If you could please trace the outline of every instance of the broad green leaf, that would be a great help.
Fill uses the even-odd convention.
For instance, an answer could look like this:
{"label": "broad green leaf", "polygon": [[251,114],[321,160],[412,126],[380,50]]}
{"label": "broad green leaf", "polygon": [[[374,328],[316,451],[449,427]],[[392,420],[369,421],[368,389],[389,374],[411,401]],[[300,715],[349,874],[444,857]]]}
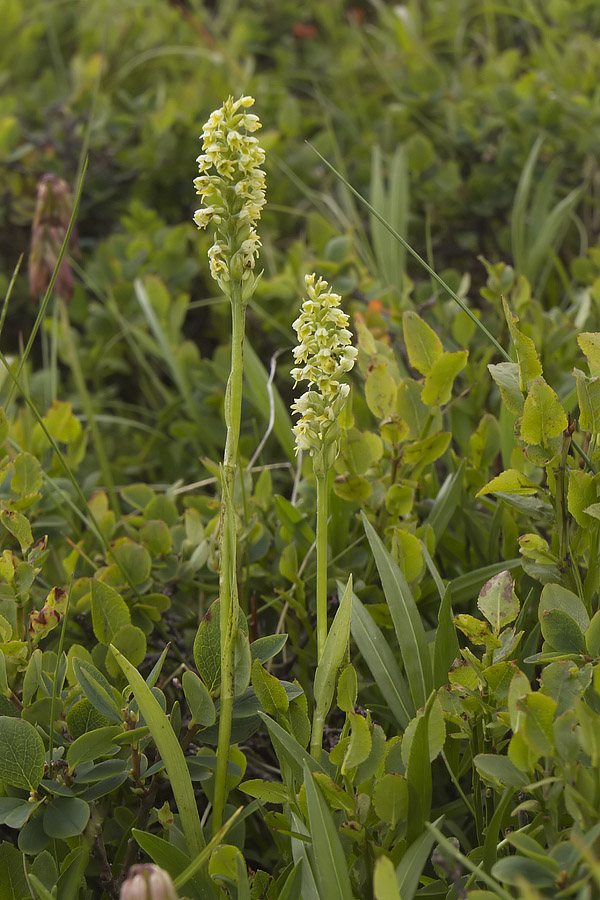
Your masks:
{"label": "broad green leaf", "polygon": [[600,430],[600,376],[589,377],[579,369],[575,368],[574,373],[577,385],[577,392],[579,407],[579,427],[584,431],[589,431],[593,434],[597,434]]}
{"label": "broad green leaf", "polygon": [[454,626],[464,633],[470,642],[476,645],[485,645],[488,649],[500,647],[501,645],[499,639],[491,632],[489,624],[484,621],[467,614],[460,614],[454,617]]}
{"label": "broad green leaf", "polygon": [[[519,320],[517,316],[512,313],[504,297],[502,301],[505,315],[511,337],[515,347],[519,369],[519,383],[522,391],[528,390],[530,382],[542,375],[542,367],[533,341],[519,330],[516,325]],[[531,443],[538,443],[536,440]]]}
{"label": "broad green leaf", "polygon": [[[201,621],[195,638],[193,650],[194,659],[198,673],[210,692],[216,690],[220,684],[221,674],[220,600],[216,599],[211,605]],[[251,666],[251,659],[247,636],[247,623],[243,613],[240,609],[238,619],[238,635],[240,630],[246,638],[244,642],[240,637],[240,643],[236,647],[236,669],[243,666],[244,671],[236,671],[235,677],[236,685],[236,696],[244,691],[248,683]],[[239,689],[243,680],[247,680],[243,689]]]}
{"label": "broad green leaf", "polygon": [[147,581],[150,574],[152,562],[150,555],[147,549],[140,544],[134,542],[127,538],[123,538],[113,544],[111,548],[111,553],[118,565],[120,570],[127,576],[128,582],[137,587]]}
{"label": "broad green leaf", "polygon": [[85,696],[100,713],[112,721],[120,722],[123,718],[123,714],[115,700],[111,686],[102,674],[91,662],[74,656],[72,663],[75,676]]}
{"label": "broad green leaf", "polygon": [[[429,759],[432,763],[442,750],[446,739],[446,729],[443,708],[437,695],[430,705],[430,711],[428,715],[428,742]],[[401,754],[405,767],[409,767],[410,753],[418,721],[423,715],[422,710],[409,724],[405,730],[402,741]]]}
{"label": "broad green leaf", "polygon": [[507,885],[518,887],[524,883],[536,888],[550,888],[555,886],[556,877],[550,863],[546,866],[533,860],[518,856],[508,856],[496,862],[492,869],[492,876]]}
{"label": "broad green leaf", "polygon": [[192,715],[191,724],[198,724],[203,727],[210,727],[216,722],[216,712],[213,700],[203,681],[193,671],[186,671],[182,678],[182,684],[185,696]]}
{"label": "broad green leaf", "polygon": [[449,402],[452,392],[454,380],[466,365],[469,351],[458,351],[456,352],[445,352],[435,360],[427,373],[422,394],[422,402],[430,406],[442,406]]}
{"label": "broad green leaf", "polygon": [[118,725],[106,725],[87,732],[76,738],[70,746],[67,752],[67,760],[71,773],[79,765],[114,753],[117,745],[112,740],[123,732],[122,727]]}
{"label": "broad green leaf", "polygon": [[592,665],[588,664],[580,668],[576,666],[569,660],[557,660],[544,667],[540,678],[541,686],[541,692],[552,698],[557,703],[555,715],[557,717],[563,713],[574,708],[575,700],[582,695],[591,682],[592,674]]}
{"label": "broad green leaf", "polygon": [[591,709],[582,698],[578,698],[575,702],[575,707],[580,727],[577,734],[580,745],[583,750],[590,758],[591,765],[594,770],[597,770],[600,760],[600,718],[595,710]]}
{"label": "broad green leaf", "polygon": [[525,717],[521,725],[520,732],[531,752],[538,757],[551,755],[554,747],[553,722],[557,704],[552,698],[546,696],[538,691],[527,694],[525,698],[517,702],[517,706],[525,713]]}
{"label": "broad green leaf", "polygon": [[567,428],[568,422],[566,414],[555,392],[545,381],[542,377],[538,377],[531,383],[524,407],[520,430],[522,440],[529,444],[547,444],[550,439],[558,436]]}
{"label": "broad green leaf", "polygon": [[516,494],[522,496],[528,496],[537,493],[541,488],[522,473],[514,469],[509,469],[494,478],[478,491],[477,497],[490,493],[500,492],[510,494]]}
{"label": "broad green leaf", "polygon": [[596,657],[600,656],[600,609],[594,615],[585,633],[585,638],[587,651],[592,657]]}
{"label": "broad green leaf", "polygon": [[43,851],[38,854],[28,868],[28,875],[34,874],[45,886],[49,891],[55,886],[58,880],[58,869],[55,861],[51,854],[47,851]]}
{"label": "broad green leaf", "polygon": [[393,536],[394,547],[397,551],[398,560],[398,564],[407,581],[411,583],[417,579],[422,573],[424,565],[423,558],[422,545],[419,539],[408,530],[398,526],[394,531]]}
{"label": "broad green leaf", "polygon": [[168,526],[165,521],[157,519],[146,521],[140,530],[140,537],[144,545],[154,554],[158,556],[164,556],[170,552],[172,544],[172,537]]}
{"label": "broad green leaf", "polygon": [[401,896],[399,892],[394,865],[388,857],[381,855],[377,860],[375,864],[373,886],[373,891],[375,900],[401,900]]}
{"label": "broad green leaf", "polygon": [[495,785],[499,787],[510,786],[516,788],[520,788],[526,785],[528,780],[525,776],[511,761],[508,757],[500,754],[478,754],[474,759],[474,764],[481,776]]}
{"label": "broad green leaf", "polygon": [[385,638],[366,608],[354,594],[353,596],[351,626],[352,636],[389,708],[398,725],[403,729],[415,714],[415,708],[403,675]]}
{"label": "broad green leaf", "polygon": [[45,808],[43,819],[44,830],[49,837],[62,840],[76,836],[82,833],[86,826],[90,815],[90,806],[81,798],[55,797]]}
{"label": "broad green leaf", "polygon": [[92,620],[95,636],[102,644],[109,644],[121,628],[131,623],[131,616],[127,604],[116,590],[108,584],[94,579],[91,583],[91,594]]}
{"label": "broad green leaf", "polygon": [[43,479],[43,475],[41,466],[37,458],[28,453],[19,453],[13,461],[14,473],[11,483],[11,489],[17,493],[26,496],[34,494],[40,489]]}
{"label": "broad green leaf", "polygon": [[515,363],[504,362],[497,364],[489,364],[488,369],[493,379],[500,391],[501,397],[505,407],[511,413],[518,416],[522,415],[524,404],[524,399],[520,381],[519,366]]}
{"label": "broad green leaf", "polygon": [[283,648],[288,638],[287,634],[283,633],[264,636],[253,641],[250,646],[252,663],[257,659],[263,664],[278,654]]}
{"label": "broad green leaf", "polygon": [[261,779],[252,779],[243,782],[238,786],[240,790],[251,796],[269,803],[274,803],[284,805],[289,801],[288,792],[285,785],[274,781],[265,781]]}
{"label": "broad green leaf", "polygon": [[356,671],[353,665],[350,664],[343,669],[338,679],[337,692],[337,706],[344,712],[348,713],[353,712],[356,704],[358,693],[358,683]]}
{"label": "broad green leaf", "polygon": [[395,628],[415,708],[424,706],[433,686],[433,679],[431,661],[423,624],[415,602],[405,578],[364,514],[362,513],[363,524],[372,550]]}
{"label": "broad green leaf", "polygon": [[402,319],[404,340],[406,347],[410,365],[423,375],[427,375],[435,362],[443,354],[443,346],[438,336],[428,324],[413,311],[405,311]]}
{"label": "broad green leaf", "polygon": [[0,847],[0,900],[23,900],[31,896],[25,875],[24,854],[7,842],[1,842]]}
{"label": "broad green leaf", "polygon": [[421,471],[424,467],[435,461],[443,455],[450,444],[451,436],[450,432],[442,432],[406,445],[404,451],[404,460],[407,464],[415,466],[417,471]]}
{"label": "broad green leaf", "polygon": [[387,773],[376,784],[373,794],[373,804],[375,811],[380,818],[394,829],[399,822],[407,820],[408,810],[408,786],[406,777],[396,773]]}
{"label": "broad green leaf", "polygon": [[559,609],[550,609],[543,613],[541,620],[541,629],[543,637],[552,650],[568,653],[586,654],[585,638],[577,622],[570,615]]}
{"label": "broad green leaf", "polygon": [[421,398],[422,392],[422,384],[410,378],[405,378],[399,386],[397,394],[397,413],[401,419],[408,426],[410,439],[417,440],[422,433],[425,426],[429,421],[429,434],[436,434],[440,429],[442,420],[440,410],[434,411],[433,421],[429,420],[433,410],[424,404]]}
{"label": "broad green leaf", "polygon": [[[112,638],[111,643],[136,667],[142,663],[146,656],[147,646],[146,636],[140,627],[132,624],[128,624],[119,628]],[[118,667],[113,658],[108,655],[106,662],[106,668],[111,677],[116,677],[119,671]]]}
{"label": "broad green leaf", "polygon": [[589,473],[579,469],[573,469],[569,471],[568,490],[568,510],[582,528],[589,528],[593,523],[592,518],[584,511],[597,501],[598,489],[597,479]]}
{"label": "broad green leaf", "polygon": [[111,650],[129,682],[140,710],[148,726],[161,757],[165,764],[179,813],[186,842],[192,856],[196,855],[205,845],[192,783],[181,747],[168,719],[137,669],[115,648],[111,646]]}
{"label": "broad green leaf", "polygon": [[366,718],[358,713],[348,713],[347,719],[351,728],[351,733],[342,764],[341,769],[342,774],[345,775],[349,773],[367,759],[370,754],[372,746],[372,741],[371,734]]}
{"label": "broad green leaf", "polygon": [[304,779],[312,853],[315,863],[315,875],[320,895],[338,900],[354,900],[348,871],[348,866],[336,826],[321,792],[312,776],[310,768],[305,764],[304,769]]}
{"label": "broad green leaf", "polygon": [[278,679],[263,668],[258,660],[255,661],[252,668],[252,686],[264,710],[268,715],[276,717],[287,712],[289,705],[289,701],[284,687]]}
{"label": "broad green leaf", "polygon": [[0,520],[6,529],[16,538],[20,545],[22,551],[24,554],[33,543],[33,537],[29,520],[21,513],[15,510],[3,509],[0,512]]}
{"label": "broad green leaf", "polygon": [[582,333],[577,338],[577,342],[586,357],[590,369],[590,373],[592,377],[600,375],[600,333]]}
{"label": "broad green leaf", "polygon": [[44,771],[45,750],[42,738],[34,726],[22,719],[6,716],[0,716],[0,780],[6,784],[31,791],[35,791],[43,777]]}
{"label": "broad green leaf", "polygon": [[504,571],[492,577],[481,589],[477,603],[478,608],[488,621],[497,635],[505,625],[515,620],[519,613],[520,604],[514,590],[514,582],[509,571]]}
{"label": "broad green leaf", "polygon": [[557,609],[561,610],[574,619],[577,623],[582,632],[585,632],[589,624],[589,617],[586,608],[578,596],[572,592],[558,584],[550,583],[546,584],[541,594],[538,612],[539,621],[541,623],[544,613],[551,609]]}
{"label": "broad green leaf", "polygon": [[395,413],[397,394],[397,385],[390,367],[385,360],[368,369],[365,384],[365,399],[370,410],[376,417],[381,419],[389,417]]}

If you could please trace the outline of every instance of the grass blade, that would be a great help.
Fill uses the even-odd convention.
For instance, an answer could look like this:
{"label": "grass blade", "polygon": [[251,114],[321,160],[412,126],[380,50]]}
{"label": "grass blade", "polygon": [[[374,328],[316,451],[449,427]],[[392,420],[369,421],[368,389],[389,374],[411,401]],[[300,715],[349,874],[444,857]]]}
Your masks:
{"label": "grass blade", "polygon": [[448,672],[455,658],[459,656],[459,644],[453,620],[453,613],[451,603],[451,588],[447,586],[439,609],[438,620],[434,645],[433,663],[434,675],[434,685],[436,689],[448,684]]}
{"label": "grass blade", "polygon": [[312,852],[315,862],[315,872],[320,898],[335,898],[341,900],[353,900],[353,896],[346,859],[334,821],[320,790],[316,784],[309,768],[305,763],[304,776],[310,833],[312,841]]}
{"label": "grass blade", "polygon": [[268,729],[276,753],[281,763],[286,763],[299,783],[302,783],[303,775],[303,766],[307,766],[310,771],[325,772],[321,764],[311,757],[295,739],[272,719],[259,709],[258,714]]}
{"label": "grass blade", "polygon": [[364,514],[362,513],[363,523],[375,560],[396,632],[415,708],[424,707],[433,687],[433,680],[430,656],[423,624],[414,599],[404,576]]}
{"label": "grass blade", "polygon": [[351,632],[356,644],[399,727],[404,729],[416,712],[405,679],[383,634],[374,621],[368,611],[354,594],[352,600],[352,609]]}
{"label": "grass blade", "polygon": [[[431,833],[426,831],[409,846],[396,869],[396,878],[402,900],[413,900],[417,889],[422,871],[429,858],[435,839]],[[433,824],[440,825],[442,821],[442,816]]]}
{"label": "grass blade", "polygon": [[187,845],[191,856],[197,856],[205,846],[205,842],[202,830],[192,783],[183,752],[169,721],[140,673],[112,644],[111,651],[127,679],[131,687],[140,710],[148,726],[166,768],[180,816]]}
{"label": "grass blade", "polygon": [[423,524],[429,524],[433,529],[437,545],[440,540],[453,516],[462,496],[463,478],[465,463],[464,458],[455,473],[447,477],[439,491],[431,511]]}

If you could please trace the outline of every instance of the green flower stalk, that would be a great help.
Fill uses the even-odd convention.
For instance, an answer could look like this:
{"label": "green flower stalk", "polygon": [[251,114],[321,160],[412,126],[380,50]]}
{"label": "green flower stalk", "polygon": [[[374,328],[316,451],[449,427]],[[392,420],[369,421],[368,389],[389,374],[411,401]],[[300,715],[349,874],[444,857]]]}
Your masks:
{"label": "green flower stalk", "polygon": [[226,445],[223,458],[219,577],[221,645],[221,682],[219,734],[213,810],[213,833],[217,833],[222,824],[226,793],[227,768],[234,694],[234,651],[238,617],[238,599],[236,577],[236,537],[233,514],[231,498],[237,463],[241,416],[243,373],[243,350],[246,307],[260,277],[255,274],[255,265],[261,244],[255,227],[265,202],[265,175],[261,168],[265,155],[254,134],[261,126],[258,117],[247,111],[255,102],[252,97],[243,96],[236,101],[230,96],[222,107],[212,113],[203,129],[203,152],[198,158],[200,175],[193,181],[204,206],[195,212],[194,220],[200,229],[215,225],[214,242],[208,253],[211,274],[232,305],[232,337],[231,368],[225,398]]}
{"label": "green flower stalk", "polygon": [[339,380],[352,369],[357,355],[357,349],[351,345],[351,333],[348,328],[349,318],[340,308],[341,297],[329,289],[327,282],[313,274],[305,277],[308,299],[303,302],[300,316],[293,324],[300,343],[292,352],[297,365],[291,372],[296,384],[305,380],[310,388],[292,406],[292,411],[301,416],[294,428],[297,450],[308,450],[313,460],[313,467],[317,483],[317,582],[316,599],[317,621],[317,659],[321,661],[327,633],[327,546],[328,474],[339,452],[340,429],[338,420],[350,391],[350,387]]}

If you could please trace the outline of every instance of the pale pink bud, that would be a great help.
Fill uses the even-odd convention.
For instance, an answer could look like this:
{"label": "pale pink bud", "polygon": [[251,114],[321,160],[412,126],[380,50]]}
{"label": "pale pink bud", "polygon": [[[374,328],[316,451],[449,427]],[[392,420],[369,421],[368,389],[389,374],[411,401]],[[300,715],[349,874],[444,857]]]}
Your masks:
{"label": "pale pink bud", "polygon": [[168,873],[154,864],[139,864],[131,867],[126,880],[121,887],[120,900],[178,900],[177,892]]}

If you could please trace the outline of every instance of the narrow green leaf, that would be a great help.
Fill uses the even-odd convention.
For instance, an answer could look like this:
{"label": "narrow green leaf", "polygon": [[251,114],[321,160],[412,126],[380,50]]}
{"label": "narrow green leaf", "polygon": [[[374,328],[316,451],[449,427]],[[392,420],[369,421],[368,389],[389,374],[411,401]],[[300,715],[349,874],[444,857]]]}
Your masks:
{"label": "narrow green leaf", "polygon": [[396,632],[415,707],[418,708],[424,706],[433,687],[433,679],[431,663],[424,627],[414,599],[405,578],[364,514],[361,513],[365,530],[373,553]]}
{"label": "narrow green leaf", "polygon": [[398,725],[404,729],[415,713],[415,707],[404,677],[384,636],[365,607],[357,597],[353,594],[351,628],[352,636],[387,704]]}
{"label": "narrow green leaf", "polygon": [[98,711],[112,721],[123,721],[123,715],[114,698],[112,690],[108,682],[95,666],[86,660],[75,657],[72,662],[74,673],[81,688],[86,697]]}
{"label": "narrow green leaf", "polygon": [[[435,838],[429,831],[425,831],[411,843],[396,868],[396,879],[402,900],[413,900],[418,887],[422,872],[430,857]],[[434,826],[440,825],[443,820],[442,816],[435,821]]]}
{"label": "narrow green leaf", "polygon": [[214,724],[216,720],[216,712],[213,700],[203,681],[193,671],[186,671],[182,678],[182,684],[185,696],[192,714],[191,724],[198,724],[203,727],[208,727]]}
{"label": "narrow green leaf", "polygon": [[302,783],[304,764],[313,772],[323,772],[324,768],[312,757],[306,751],[295,739],[272,719],[260,710],[258,714],[268,729],[276,753],[281,763],[287,764],[298,782]]}
{"label": "narrow green leaf", "polygon": [[461,460],[457,471],[447,477],[439,491],[429,514],[423,524],[432,526],[437,544],[440,541],[460,502],[462,496],[465,461]]}
{"label": "narrow green leaf", "polygon": [[305,763],[304,770],[304,778],[310,835],[312,840],[311,849],[315,862],[315,876],[321,897],[339,900],[353,900],[347,863],[337,830],[328,807],[319,788],[313,778],[310,768]]}
{"label": "narrow green leaf", "polygon": [[149,728],[167,770],[175,799],[181,818],[184,835],[191,855],[196,856],[205,845],[195,796],[187,765],[180,745],[167,718],[156,699],[135,667],[115,648],[111,646],[111,650],[129,682],[140,710]]}
{"label": "narrow green leaf", "polygon": [[352,577],[350,576],[340,601],[339,606],[328,634],[324,645],[322,659],[317,667],[314,680],[315,720],[324,720],[331,706],[334,694],[337,672],[342,663],[348,644],[350,628],[350,617],[352,601]]}
{"label": "narrow green leaf", "polygon": [[409,791],[408,797],[409,811],[407,837],[409,841],[415,840],[422,832],[431,812],[432,794],[432,777],[429,748],[429,720],[432,704],[436,695],[432,694],[426,705],[424,714],[417,717],[409,752],[406,773]]}
{"label": "narrow green leaf", "polygon": [[459,655],[460,649],[453,618],[453,614],[451,602],[451,587],[447,586],[439,608],[438,621],[434,643],[433,666],[434,688],[438,688],[448,684],[448,673],[454,661]]}

